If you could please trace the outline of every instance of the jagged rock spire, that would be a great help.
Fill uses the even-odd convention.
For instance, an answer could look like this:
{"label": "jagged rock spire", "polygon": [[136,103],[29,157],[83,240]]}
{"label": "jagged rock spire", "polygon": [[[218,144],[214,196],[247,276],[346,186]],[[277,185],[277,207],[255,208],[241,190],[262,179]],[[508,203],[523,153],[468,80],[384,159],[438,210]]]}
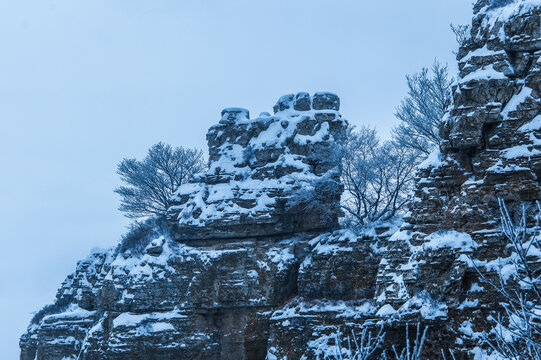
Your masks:
{"label": "jagged rock spire", "polygon": [[[251,120],[247,109],[229,108],[223,110],[218,124],[210,128],[207,137],[210,163],[208,171],[197,176],[192,183],[181,186],[174,197],[175,201],[169,212],[169,218],[176,238],[181,240],[233,238],[293,233],[301,231],[328,230],[336,227],[340,213],[339,204],[342,188],[340,184],[342,144],[347,124],[338,111],[341,104],[337,95],[329,93],[317,93],[312,97],[306,92],[281,96],[274,107],[274,117],[266,114]],[[306,204],[297,203],[304,195]],[[295,205],[290,201],[295,198]]]}

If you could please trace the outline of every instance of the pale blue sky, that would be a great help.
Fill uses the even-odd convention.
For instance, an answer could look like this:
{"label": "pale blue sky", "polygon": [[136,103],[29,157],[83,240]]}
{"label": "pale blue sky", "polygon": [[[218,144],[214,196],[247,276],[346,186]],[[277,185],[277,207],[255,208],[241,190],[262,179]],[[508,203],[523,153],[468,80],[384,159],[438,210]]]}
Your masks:
{"label": "pale blue sky", "polygon": [[455,67],[453,53],[457,45],[448,23],[470,23],[472,0],[398,0],[376,1],[344,0],[175,0],[0,0],[0,214],[1,241],[0,264],[0,359],[18,358],[18,337],[24,332],[33,311],[52,301],[59,285],[74,268],[76,261],[88,254],[91,248],[113,246],[124,231],[127,222],[117,210],[118,199],[112,190],[119,184],[114,166],[123,157],[141,157],[150,145],[162,141],[177,145],[205,147],[205,134],[208,127],[218,121],[222,107],[239,106],[250,109],[253,116],[269,110],[280,95],[300,91],[332,91],[341,95],[343,115],[353,123],[374,126],[385,136],[395,122],[393,112],[406,90],[404,76],[430,64],[435,57]]}

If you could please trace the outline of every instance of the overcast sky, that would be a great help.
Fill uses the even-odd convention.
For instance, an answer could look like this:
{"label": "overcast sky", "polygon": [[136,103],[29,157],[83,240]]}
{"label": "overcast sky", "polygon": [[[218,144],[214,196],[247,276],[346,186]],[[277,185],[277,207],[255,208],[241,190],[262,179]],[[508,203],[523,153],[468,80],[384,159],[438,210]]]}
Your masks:
{"label": "overcast sky", "polygon": [[120,184],[114,168],[122,157],[141,157],[152,144],[162,140],[175,145],[206,147],[205,134],[208,127],[217,122],[222,108],[236,106],[249,108],[253,116],[270,109],[282,94],[300,91],[333,91],[342,98],[342,113],[353,124],[374,126],[386,137],[395,122],[392,112],[406,92],[405,76],[431,64],[435,57],[449,63],[452,71],[456,68],[453,52],[457,46],[448,24],[470,23],[472,0],[389,0],[385,1],[335,0],[78,0],[0,0],[0,233],[0,359],[18,359],[18,338],[24,331],[34,311],[53,300],[58,286],[73,269],[77,260],[86,256],[93,247],[109,247],[116,243],[128,223],[117,210],[119,200],[112,190]]}

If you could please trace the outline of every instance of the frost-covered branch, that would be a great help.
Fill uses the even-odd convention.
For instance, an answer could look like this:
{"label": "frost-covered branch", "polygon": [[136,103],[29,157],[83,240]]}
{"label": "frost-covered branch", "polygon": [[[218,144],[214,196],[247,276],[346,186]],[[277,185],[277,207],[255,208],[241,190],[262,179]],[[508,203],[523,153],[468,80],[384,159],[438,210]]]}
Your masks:
{"label": "frost-covered branch", "polygon": [[366,327],[363,328],[360,336],[356,336],[352,330],[351,337],[347,336],[347,347],[342,343],[340,330],[335,336],[336,342],[336,360],[368,360],[379,349],[381,349],[385,335],[382,324],[378,333],[373,335]]}
{"label": "frost-covered branch", "polygon": [[461,46],[462,46],[468,38],[469,37],[470,27],[469,25],[458,25],[450,24],[450,27],[452,31],[455,36],[456,40],[460,47]]}
{"label": "frost-covered branch", "polygon": [[[342,337],[340,331],[335,335],[336,341],[336,355],[331,358],[334,360],[367,360],[371,359],[384,360],[390,360],[387,355],[384,349],[384,345],[390,348],[389,344],[384,344],[385,335],[383,323],[375,336],[364,327],[360,335],[356,336],[352,331],[352,336],[346,338],[346,343],[343,343],[341,339]],[[421,325],[417,324],[415,339],[411,342],[409,331],[409,324],[406,324],[405,342],[406,341],[405,347],[401,350],[397,350],[395,345],[392,346],[393,352],[392,360],[422,360],[421,355],[428,331],[428,326],[421,330]]]}
{"label": "frost-covered branch", "polygon": [[476,265],[476,268],[484,282],[488,284],[502,296],[504,312],[495,319],[495,326],[491,333],[491,337],[486,339],[487,344],[504,359],[526,359],[541,360],[541,250],[539,221],[541,213],[540,206],[538,202],[534,226],[528,226],[528,215],[524,203],[521,207],[518,221],[514,221],[504,201],[500,199],[499,203],[500,209],[502,234],[508,242],[507,248],[509,248],[511,254],[506,258],[500,258],[498,264],[498,281],[493,281],[487,272]]}
{"label": "frost-covered branch", "polygon": [[445,114],[450,97],[450,91],[453,80],[449,75],[447,65],[442,65],[436,59],[432,66],[423,68],[420,72],[415,74],[406,76],[408,87],[408,93],[396,110],[395,115],[400,122],[398,126],[393,129],[394,140],[402,146],[409,148],[427,155],[431,153],[434,148],[438,146],[441,140],[439,133],[439,127]]}
{"label": "frost-covered branch", "polygon": [[393,351],[396,360],[421,360],[421,352],[425,342],[428,329],[426,326],[421,333],[420,325],[418,322],[416,336],[413,344],[410,343],[409,334],[409,324],[406,325],[406,347],[399,353],[393,344]]}
{"label": "frost-covered branch", "polygon": [[345,190],[342,203],[343,208],[346,213],[347,222],[352,225],[363,225],[370,222],[390,220],[398,214],[405,206],[407,202],[407,195],[412,185],[416,166],[419,160],[419,153],[397,143],[389,141],[381,143],[374,129],[363,127],[358,130],[350,129],[346,140],[342,176],[342,181]]}
{"label": "frost-covered branch", "polygon": [[121,204],[119,209],[124,212],[127,217],[135,219],[151,216],[165,214],[170,204],[171,195],[176,191],[178,187],[196,173],[202,171],[205,166],[203,159],[203,154],[201,150],[180,147],[174,148],[167,144],[159,143],[149,149],[147,155],[143,160],[131,159],[124,159],[119,163],[117,171],[125,185],[117,188],[115,192],[121,196]]}

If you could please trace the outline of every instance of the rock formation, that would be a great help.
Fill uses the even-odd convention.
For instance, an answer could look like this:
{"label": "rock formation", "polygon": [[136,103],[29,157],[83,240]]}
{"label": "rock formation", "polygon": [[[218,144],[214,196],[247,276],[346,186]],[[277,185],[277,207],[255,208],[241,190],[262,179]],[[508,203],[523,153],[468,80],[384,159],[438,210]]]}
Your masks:
{"label": "rock formation", "polygon": [[[76,271],[66,279],[58,293],[56,303],[37,314],[27,333],[21,338],[22,359],[55,359],[68,358],[101,359],[262,359],[266,357],[272,314],[298,295],[299,266],[308,255],[316,237],[337,227],[342,187],[340,183],[342,143],[347,123],[338,112],[339,98],[330,93],[300,94],[283,96],[274,107],[275,115],[264,114],[251,121],[247,109],[224,109],[220,123],[210,129],[208,135],[210,162],[209,170],[179,188],[165,224],[163,220],[151,220],[144,228],[135,230],[117,248],[94,254],[78,264]],[[321,291],[333,293],[334,289],[327,286],[331,279],[319,279],[319,286],[309,279],[301,279],[307,284],[306,295],[314,297]],[[350,286],[363,283],[362,272],[352,273],[356,266],[353,258],[346,274],[339,269],[329,270],[334,274],[349,277]],[[367,291],[341,285],[343,294]],[[354,258],[359,264],[364,255],[356,252]],[[339,292],[333,298],[340,299]]]}
{"label": "rock formation", "polygon": [[447,321],[436,324],[437,332],[432,332],[433,336],[448,338],[445,347],[481,353],[479,345],[483,332],[491,326],[487,318],[499,312],[498,296],[490,286],[482,284],[472,262],[482,269],[493,270],[498,268],[499,260],[506,252],[506,242],[500,234],[499,224],[500,214],[498,199],[504,199],[511,209],[522,203],[540,199],[541,153],[541,59],[541,3],[537,1],[494,1],[482,0],[475,5],[471,33],[461,46],[458,55],[460,75],[457,83],[453,86],[452,99],[448,115],[440,130],[442,141],[440,152],[435,153],[420,166],[415,194],[401,230],[390,239],[377,280],[377,298],[380,303],[389,303],[396,307],[404,306],[404,298],[427,297],[445,307]]}
{"label": "rock formation", "polygon": [[386,346],[403,344],[406,324],[419,323],[430,328],[424,352],[427,359],[439,359],[441,349],[453,349],[458,359],[473,359],[485,352],[478,341],[488,326],[487,318],[500,310],[495,292],[482,284],[472,264],[492,270],[507,249],[498,229],[498,197],[506,200],[509,206],[540,199],[541,153],[541,4],[538,0],[480,1],[474,7],[474,17],[470,31],[458,53],[460,71],[447,116],[440,130],[443,141],[440,149],[419,166],[416,190],[403,224],[375,227],[362,231],[338,230],[341,146],[347,124],[339,113],[339,97],[328,93],[285,95],[274,107],[274,116],[264,113],[252,120],[245,108],[224,109],[220,122],[208,130],[210,169],[179,189],[165,220],[155,218],[126,236],[117,248],[97,253],[82,261],[60,287],[55,303],[38,313],[21,339],[21,359],[317,359],[332,356],[338,330],[342,334],[383,323],[387,332]]}
{"label": "rock formation", "polygon": [[[176,195],[174,204],[169,212],[176,240],[214,239],[236,239],[248,237],[287,234],[310,231],[323,231],[338,227],[340,197],[342,190],[340,183],[340,145],[345,135],[345,123],[338,113],[340,103],[337,95],[326,93],[316,93],[312,100],[308,92],[282,96],[274,107],[275,116],[265,113],[250,121],[248,110],[236,108],[224,109],[220,123],[210,128],[208,135],[210,168],[207,172],[196,177],[192,183],[181,186]],[[311,191],[326,197],[306,196],[318,200],[318,205],[309,212],[305,209],[308,204],[292,204]]]}

